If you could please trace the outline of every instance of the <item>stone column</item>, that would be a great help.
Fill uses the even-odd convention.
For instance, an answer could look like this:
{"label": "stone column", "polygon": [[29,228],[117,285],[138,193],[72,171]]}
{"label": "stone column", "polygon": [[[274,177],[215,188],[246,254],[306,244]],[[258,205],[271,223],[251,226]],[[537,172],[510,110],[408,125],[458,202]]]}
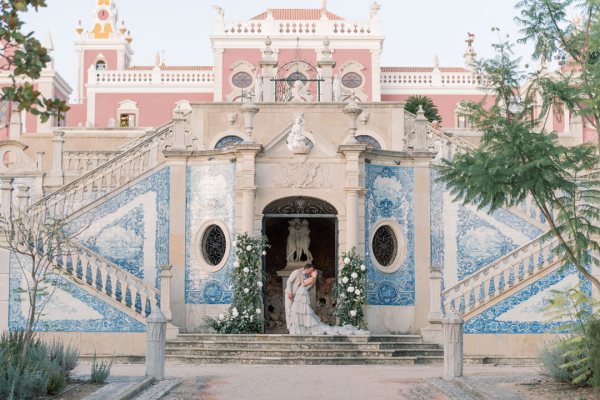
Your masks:
{"label": "stone column", "polygon": [[463,376],[463,320],[456,310],[450,310],[448,315],[443,319],[444,335],[444,379],[450,379]]}
{"label": "stone column", "polygon": [[25,210],[28,205],[29,201],[29,186],[28,186],[24,184],[19,184],[17,187],[17,207],[20,211]]}
{"label": "stone column", "polygon": [[241,209],[239,213],[241,218],[240,225],[241,229],[240,233],[247,233],[254,236],[254,221],[256,212],[255,207],[255,197],[257,188],[255,182],[256,167],[255,162],[256,155],[261,151],[262,146],[255,144],[245,144],[243,143],[236,146],[238,151],[237,161],[238,165],[237,172],[237,196],[241,201]]}
{"label": "stone column", "polygon": [[258,62],[261,69],[261,74],[263,81],[263,102],[272,102],[276,101],[275,96],[275,83],[271,80],[275,78],[275,69],[277,66],[277,61],[273,55],[274,53],[271,47],[272,41],[268,36],[265,41],[265,48],[261,60]]}
{"label": "stone column", "polygon": [[223,102],[223,59],[224,49],[220,48],[213,49],[214,61],[214,102]]}
{"label": "stone column", "polygon": [[185,151],[189,148],[186,142],[187,133],[188,129],[187,128],[188,120],[191,114],[192,110],[190,103],[186,101],[178,102],[177,107],[173,110],[174,134],[174,139],[173,144],[170,150],[175,151]]}
{"label": "stone column", "polygon": [[0,216],[8,221],[11,217],[12,205],[12,195],[13,189],[12,184],[15,179],[8,177],[2,177],[0,180]]}
{"label": "stone column", "polygon": [[359,247],[359,230],[362,230],[359,223],[359,206],[360,196],[363,190],[361,183],[361,171],[360,156],[362,152],[366,150],[366,144],[358,144],[351,145],[344,145],[340,146],[339,151],[344,154],[346,161],[345,192],[346,190],[346,250],[349,251],[354,247]]}
{"label": "stone column", "polygon": [[171,295],[171,280],[172,276],[171,272],[172,266],[170,265],[161,265],[160,280],[160,307],[163,311],[164,316],[166,317],[168,321],[171,321],[172,317],[170,305]]}
{"label": "stone column", "polygon": [[14,102],[11,105],[11,113],[9,133],[9,139],[12,140],[19,141],[23,130],[22,128],[21,113],[18,109],[18,104]]}
{"label": "stone column", "polygon": [[51,186],[56,187],[64,185],[63,170],[63,157],[64,139],[65,131],[58,131],[54,131],[54,137],[52,140],[52,146],[53,150],[52,157],[52,168],[48,176],[46,181],[45,186]]}
{"label": "stone column", "polygon": [[443,316],[441,308],[441,300],[442,278],[442,269],[438,266],[432,266],[430,270],[430,309],[428,318],[430,323],[441,323]]}
{"label": "stone column", "polygon": [[415,152],[428,152],[427,139],[427,125],[428,121],[421,105],[419,108],[415,122],[415,133],[410,142],[408,147],[412,148]]}
{"label": "stone column", "polygon": [[371,49],[372,57],[372,100],[370,101],[377,102],[381,101],[381,59],[382,49]]}
{"label": "stone column", "polygon": [[147,320],[147,345],[145,371],[145,375],[152,377],[156,380],[164,380],[164,375],[165,355],[167,319],[158,307],[155,307]]}
{"label": "stone column", "polygon": [[333,69],[336,64],[332,57],[332,51],[329,46],[330,42],[326,37],[323,43],[324,47],[321,53],[320,58],[317,62],[317,66],[321,69],[321,78],[324,80],[321,84],[320,98],[320,102],[333,102]]}

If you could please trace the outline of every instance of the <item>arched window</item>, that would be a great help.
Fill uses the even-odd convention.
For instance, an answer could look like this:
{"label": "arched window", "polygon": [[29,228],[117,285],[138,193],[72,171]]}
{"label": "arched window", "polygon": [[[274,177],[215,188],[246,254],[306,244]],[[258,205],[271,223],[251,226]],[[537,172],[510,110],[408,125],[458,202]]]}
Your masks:
{"label": "arched window", "polygon": [[95,65],[95,69],[98,71],[102,71],[106,70],[106,65],[105,61],[102,60],[98,60]]}
{"label": "arched window", "polygon": [[215,148],[216,149],[218,150],[223,149],[232,145],[238,144],[242,142],[244,140],[243,139],[237,136],[233,135],[229,135],[222,138],[216,143]]}
{"label": "arched window", "polygon": [[357,135],[356,138],[358,142],[367,144],[368,146],[373,148],[377,150],[381,150],[381,146],[379,142],[375,139],[372,137],[368,135]]}

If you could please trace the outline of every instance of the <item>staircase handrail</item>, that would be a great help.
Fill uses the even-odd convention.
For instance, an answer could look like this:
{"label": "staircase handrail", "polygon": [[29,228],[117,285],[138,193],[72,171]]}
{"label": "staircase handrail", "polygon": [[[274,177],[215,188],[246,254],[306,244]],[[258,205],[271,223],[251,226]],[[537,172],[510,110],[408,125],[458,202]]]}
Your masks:
{"label": "staircase handrail", "polygon": [[142,141],[128,150],[118,155],[109,161],[101,165],[78,178],[66,185],[42,198],[28,207],[27,211],[32,212],[36,215],[36,210],[42,209],[54,198],[56,198],[78,188],[84,183],[91,180],[97,175],[101,175],[103,171],[109,170],[118,166],[120,162],[134,157],[138,151],[146,148],[151,144],[165,134],[164,140],[173,135],[173,122],[171,122],[162,127],[163,129],[157,131],[156,133]]}
{"label": "staircase handrail", "polygon": [[[558,238],[547,238],[547,234],[542,234],[531,241],[494,261],[487,266],[470,275],[442,292],[442,299],[445,309],[454,308],[462,314],[471,313],[476,309],[488,303],[500,293],[515,286],[519,283],[526,281],[537,274],[548,270],[548,268],[560,261],[560,257],[554,254],[554,250],[559,244]],[[461,304],[456,304],[459,299]]]}
{"label": "staircase handrail", "polygon": [[[52,238],[42,241],[41,245],[57,248],[66,247],[66,253],[58,255],[45,255],[54,258],[60,257],[61,261],[53,260],[54,266],[62,272],[76,278],[85,285],[103,294],[127,309],[138,320],[145,323],[145,319],[151,309],[159,305],[160,291],[151,284],[139,278],[69,237],[61,237],[61,243],[53,243]],[[12,211],[32,229],[44,229],[46,225],[41,221],[34,220],[27,212],[20,211],[15,207]],[[117,285],[121,290],[121,296],[117,298]],[[138,294],[140,299],[140,309],[136,307]],[[130,294],[130,304],[127,304],[127,289]],[[110,293],[107,285],[110,278]],[[97,277],[100,273],[100,283]],[[78,269],[81,264],[81,273]],[[91,276],[88,282],[88,274]],[[71,268],[69,268],[69,257]]]}
{"label": "staircase handrail", "polygon": [[151,128],[147,129],[145,133],[137,137],[132,140],[127,142],[120,146],[119,146],[118,150],[124,152],[129,150],[134,147],[141,142],[145,140],[149,137],[148,134],[152,135],[157,132],[161,131],[168,127],[173,121],[169,121],[158,127],[150,129]]}
{"label": "staircase handrail", "polygon": [[[435,128],[431,122],[427,121],[427,131],[444,139],[454,144],[461,149],[465,151],[474,149],[477,147],[469,142],[461,138],[454,136],[447,135],[445,132],[439,129]],[[416,120],[417,116],[409,111],[405,110],[405,117],[411,120]]]}

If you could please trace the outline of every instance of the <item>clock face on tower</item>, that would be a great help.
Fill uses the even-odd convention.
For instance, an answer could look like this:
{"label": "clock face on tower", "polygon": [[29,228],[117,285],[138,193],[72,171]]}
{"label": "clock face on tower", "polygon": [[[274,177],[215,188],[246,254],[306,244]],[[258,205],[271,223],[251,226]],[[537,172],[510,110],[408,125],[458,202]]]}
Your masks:
{"label": "clock face on tower", "polygon": [[97,15],[100,20],[104,20],[108,19],[109,15],[109,14],[108,10],[104,9],[101,10],[97,12],[99,13]]}

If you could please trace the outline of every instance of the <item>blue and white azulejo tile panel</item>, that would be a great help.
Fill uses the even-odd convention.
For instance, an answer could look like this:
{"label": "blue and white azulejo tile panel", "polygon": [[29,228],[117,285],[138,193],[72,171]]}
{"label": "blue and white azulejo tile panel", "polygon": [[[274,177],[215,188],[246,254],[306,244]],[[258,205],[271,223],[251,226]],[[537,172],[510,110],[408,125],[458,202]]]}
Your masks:
{"label": "blue and white azulejo tile panel", "polygon": [[75,239],[96,253],[106,258],[135,276],[159,287],[160,266],[169,263],[169,215],[170,193],[170,169],[166,167],[114,196],[75,220],[69,226],[70,232],[78,232]]}
{"label": "blue and white azulejo tile panel", "polygon": [[[101,297],[91,295],[83,289],[63,276],[51,275],[44,285],[46,293],[51,293],[50,298],[40,294],[39,305],[47,301],[46,305],[41,309],[40,318],[34,330],[42,332],[146,332],[146,326],[101,300]],[[9,310],[9,330],[14,331],[26,329],[30,305],[27,289],[26,278],[23,274],[23,270],[28,271],[31,267],[31,261],[22,255],[17,257],[14,253],[11,257],[9,291],[10,289]]]}
{"label": "blue and white azulejo tile panel", "polygon": [[[222,164],[213,163],[205,166],[192,166],[187,168],[187,175],[186,200],[187,204],[186,215],[186,271],[185,294],[186,304],[230,304],[233,291],[228,275],[235,259],[235,246],[232,245],[235,233],[235,181],[236,171],[234,163]],[[201,264],[193,255],[194,235],[209,221],[219,221],[227,227],[229,231],[230,252],[223,268],[217,272],[212,273],[203,269]]]}
{"label": "blue and white azulejo tile panel", "polygon": [[591,295],[591,284],[575,271],[574,267],[570,266],[559,270],[555,271],[529,285],[525,288],[465,322],[464,332],[474,334],[530,334],[557,333],[567,320],[551,321],[544,313],[544,309],[552,295],[553,290],[565,292],[576,286],[579,282],[583,282],[582,287],[584,291]]}
{"label": "blue and white azulejo tile panel", "polygon": [[[414,247],[414,223],[413,204],[414,182],[413,169],[399,166],[382,166],[366,164],[366,184],[367,192],[365,200],[365,218],[366,222],[365,233],[365,263],[367,267],[367,300],[369,305],[414,306],[415,296]],[[370,236],[373,227],[382,219],[391,219],[396,221],[403,231],[406,248],[404,261],[398,270],[392,273],[383,273],[375,267],[370,256]]]}

